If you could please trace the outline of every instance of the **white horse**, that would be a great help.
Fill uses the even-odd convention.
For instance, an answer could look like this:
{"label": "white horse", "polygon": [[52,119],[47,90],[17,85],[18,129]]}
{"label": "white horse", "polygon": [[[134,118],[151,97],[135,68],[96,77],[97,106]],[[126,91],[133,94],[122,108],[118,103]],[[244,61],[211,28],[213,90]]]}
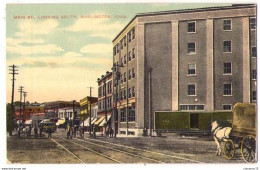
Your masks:
{"label": "white horse", "polygon": [[231,132],[232,128],[228,127],[223,127],[225,128],[218,126],[220,125],[216,122],[218,121],[215,121],[211,123],[212,128],[211,131],[213,133],[213,137],[217,145],[217,150],[216,155],[220,156],[221,154],[221,148],[220,146],[221,142],[226,141],[228,140],[226,139],[228,139]]}

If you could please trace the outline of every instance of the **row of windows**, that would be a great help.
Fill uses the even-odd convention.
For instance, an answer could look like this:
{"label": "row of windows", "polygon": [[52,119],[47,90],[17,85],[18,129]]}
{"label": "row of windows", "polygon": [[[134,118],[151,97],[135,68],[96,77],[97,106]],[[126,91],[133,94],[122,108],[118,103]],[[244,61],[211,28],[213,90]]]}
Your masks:
{"label": "row of windows", "polygon": [[[204,105],[180,105],[179,108],[181,110],[204,110]],[[223,104],[222,107],[223,110],[232,110],[232,104]]]}
{"label": "row of windows", "polygon": [[[229,40],[225,41],[227,40],[223,41],[223,53],[232,53],[232,42]],[[191,42],[187,44],[187,52],[190,56],[192,54],[196,54],[196,44],[195,42]],[[256,47],[251,47],[251,56],[253,57],[257,57],[257,51]]]}
{"label": "row of windows", "polygon": [[[130,87],[132,88],[128,88],[128,98],[136,97],[135,96],[135,87]],[[126,93],[126,89],[122,90],[120,92],[120,100],[125,100],[127,97]],[[116,97],[119,99],[119,96]]]}
{"label": "row of windows", "polygon": [[[128,80],[132,80],[130,79],[135,78],[135,68],[131,68],[133,69],[128,70]],[[120,75],[120,79],[121,83],[127,82],[126,81],[127,79],[126,72]]]}
{"label": "row of windows", "polygon": [[[112,107],[112,98],[110,97],[105,100],[98,101],[98,109],[100,110],[111,109]],[[105,102],[106,100],[106,104]]]}
{"label": "row of windows", "polygon": [[[223,86],[223,95],[226,96],[231,96],[232,94],[232,83],[224,83]],[[188,87],[188,94],[189,96],[193,96],[197,95],[196,92],[196,85],[194,84],[189,84]]]}
{"label": "row of windows", "polygon": [[108,93],[106,94],[111,94],[112,92],[112,81],[108,81],[110,82],[106,83],[106,85],[103,85],[98,88],[98,97],[101,97],[106,95],[105,91],[106,92]]}
{"label": "row of windows", "polygon": [[[128,62],[129,62],[134,59],[135,59],[135,48],[132,49],[132,50],[128,52]],[[127,57],[125,54],[123,58],[122,56],[120,59],[120,64],[121,66],[125,66],[127,62]]]}
{"label": "row of windows", "polygon": [[120,39],[120,43],[118,43],[114,46],[113,50],[113,54],[115,55],[119,53],[119,50],[121,50],[126,47],[127,41],[128,39],[128,43],[129,43],[133,40],[135,39],[135,28],[136,27],[132,28],[132,30],[127,33],[127,40],[126,41],[126,36],[123,37],[121,41]]}
{"label": "row of windows", "polygon": [[[232,19],[223,19],[223,30],[226,31],[231,31],[232,29]],[[196,33],[196,21],[190,21],[189,23],[188,21],[188,25],[187,32],[190,33]],[[256,18],[250,18],[249,22],[249,26],[251,30],[255,30],[256,28]]]}
{"label": "row of windows", "polygon": [[[128,110],[128,121],[130,122],[134,122],[135,120],[135,106],[131,106],[133,107],[129,107]],[[120,119],[121,122],[126,122],[127,118],[126,111],[126,109],[121,109],[120,114],[121,118]]]}

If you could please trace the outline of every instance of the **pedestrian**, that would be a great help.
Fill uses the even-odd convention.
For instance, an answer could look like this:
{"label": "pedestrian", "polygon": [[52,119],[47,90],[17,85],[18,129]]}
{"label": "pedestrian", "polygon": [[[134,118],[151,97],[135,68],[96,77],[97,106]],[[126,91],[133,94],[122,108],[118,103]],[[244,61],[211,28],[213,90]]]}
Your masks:
{"label": "pedestrian", "polygon": [[67,126],[67,139],[72,139],[71,133],[71,129],[69,123]]}
{"label": "pedestrian", "polygon": [[48,138],[51,138],[52,131],[50,127],[47,127],[46,131],[48,134]]}
{"label": "pedestrian", "polygon": [[36,125],[36,123],[34,129],[35,138],[38,138],[38,129]]}
{"label": "pedestrian", "polygon": [[96,138],[96,129],[94,125],[93,130],[93,137]]}

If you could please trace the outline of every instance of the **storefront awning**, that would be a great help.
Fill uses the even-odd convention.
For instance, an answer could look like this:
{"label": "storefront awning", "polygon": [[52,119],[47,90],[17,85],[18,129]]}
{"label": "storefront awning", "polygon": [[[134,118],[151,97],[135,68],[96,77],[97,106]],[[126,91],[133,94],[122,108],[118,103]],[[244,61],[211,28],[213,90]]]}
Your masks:
{"label": "storefront awning", "polygon": [[105,116],[102,116],[93,124],[98,125],[104,120]]}
{"label": "storefront awning", "polygon": [[91,121],[91,125],[93,125],[97,120],[97,118],[95,118]]}
{"label": "storefront awning", "polygon": [[[104,120],[98,125],[101,126],[105,126],[107,124],[106,119],[102,119]],[[111,115],[108,115],[107,117],[107,121],[109,121],[111,117]]]}
{"label": "storefront awning", "polygon": [[57,121],[59,122],[56,123],[57,126],[65,123],[65,119],[61,119]]}
{"label": "storefront awning", "polygon": [[32,120],[27,120],[26,119],[25,124],[32,124]]}

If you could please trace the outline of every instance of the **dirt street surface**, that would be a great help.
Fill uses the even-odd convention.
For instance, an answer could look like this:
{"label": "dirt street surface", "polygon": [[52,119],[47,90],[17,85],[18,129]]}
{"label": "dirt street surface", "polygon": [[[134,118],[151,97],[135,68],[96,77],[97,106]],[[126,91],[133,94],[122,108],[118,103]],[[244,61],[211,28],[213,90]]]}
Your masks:
{"label": "dirt street surface", "polygon": [[78,137],[68,140],[67,141],[65,129],[57,129],[59,130],[52,134],[52,138],[41,138],[35,139],[34,136],[29,137],[19,138],[15,135],[7,138],[7,159],[12,163],[35,164],[56,164],[65,163],[77,164],[112,163],[180,163],[244,163],[238,149],[235,156],[232,160],[227,160],[222,156],[215,156],[216,147],[215,142],[209,138],[187,137],[181,137],[176,134],[166,134],[162,137],[119,137],[115,138],[103,137],[98,136],[94,139],[86,136],[84,139]]}

